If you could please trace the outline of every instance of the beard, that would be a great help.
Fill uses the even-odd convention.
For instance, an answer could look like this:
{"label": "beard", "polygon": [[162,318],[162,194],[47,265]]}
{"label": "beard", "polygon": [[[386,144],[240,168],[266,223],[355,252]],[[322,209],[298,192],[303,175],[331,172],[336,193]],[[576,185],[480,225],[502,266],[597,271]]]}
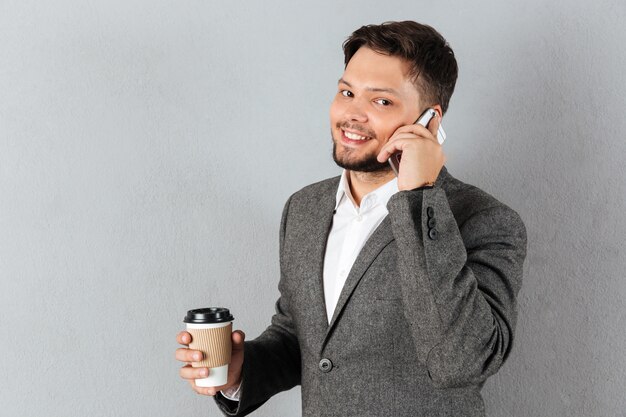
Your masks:
{"label": "beard", "polygon": [[369,154],[359,157],[357,150],[344,147],[344,151],[340,158],[337,152],[337,145],[331,130],[331,138],[333,145],[333,150],[332,152],[334,161],[338,166],[347,170],[359,172],[387,172],[392,170],[388,162],[378,162],[376,154]]}
{"label": "beard", "polygon": [[337,154],[337,147],[335,142],[333,139],[333,161],[340,167],[351,171],[364,172],[384,172],[391,171],[391,168],[388,162],[379,162],[377,159],[377,155],[366,155],[360,159],[352,158],[348,155],[350,152],[345,152],[341,159]]}

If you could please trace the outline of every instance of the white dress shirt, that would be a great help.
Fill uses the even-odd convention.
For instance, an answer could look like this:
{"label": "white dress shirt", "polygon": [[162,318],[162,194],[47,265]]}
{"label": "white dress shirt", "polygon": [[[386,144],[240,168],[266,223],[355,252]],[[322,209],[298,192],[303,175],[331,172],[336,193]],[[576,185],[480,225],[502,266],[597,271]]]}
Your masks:
{"label": "white dress shirt", "polygon": [[342,174],[336,196],[336,203],[332,226],[328,238],[324,260],[324,269],[323,274],[325,302],[328,322],[330,323],[339,298],[347,277],[358,255],[368,239],[388,214],[386,206],[392,195],[398,192],[397,177],[364,196],[359,207],[356,203],[351,193],[348,171],[344,170]]}
{"label": "white dress shirt", "polygon": [[[359,253],[368,239],[388,214],[386,206],[392,195],[398,192],[397,177],[391,180],[363,197],[360,206],[356,204],[350,190],[350,181],[348,171],[344,169],[341,177],[336,195],[336,202],[332,225],[327,242],[324,260],[323,279],[325,302],[328,322],[331,322],[340,295],[348,275]],[[237,401],[239,397],[239,386],[222,391],[222,393],[226,398]]]}

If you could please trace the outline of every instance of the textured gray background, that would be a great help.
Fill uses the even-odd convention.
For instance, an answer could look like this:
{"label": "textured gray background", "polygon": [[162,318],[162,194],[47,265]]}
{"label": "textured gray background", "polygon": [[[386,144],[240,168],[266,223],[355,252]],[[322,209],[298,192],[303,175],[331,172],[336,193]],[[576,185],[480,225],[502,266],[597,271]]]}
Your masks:
{"label": "textured gray background", "polygon": [[[341,41],[361,24],[410,19],[434,25],[452,44],[460,65],[459,81],[446,118],[448,168],[453,175],[488,191],[517,210],[527,223],[529,248],[513,357],[483,390],[490,416],[626,416],[625,252],[625,119],[626,7],[623,1],[518,2],[484,1],[467,2],[357,1],[350,2],[126,1],[65,1],[45,2],[0,0],[0,416],[218,416],[212,399],[195,395],[178,375],[175,337],[186,309],[216,304],[229,306],[250,339],[257,336],[268,324],[278,292],[278,228],[281,209],[288,195],[307,184],[339,173],[330,156],[328,109],[342,70]],[[259,416],[298,416],[300,409],[299,388],[276,396],[255,414]]]}

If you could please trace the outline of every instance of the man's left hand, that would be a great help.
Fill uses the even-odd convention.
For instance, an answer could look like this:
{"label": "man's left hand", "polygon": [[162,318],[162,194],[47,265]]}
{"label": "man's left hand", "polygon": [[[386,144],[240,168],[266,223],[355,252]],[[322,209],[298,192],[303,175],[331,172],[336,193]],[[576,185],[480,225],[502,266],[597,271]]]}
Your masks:
{"label": "man's left hand", "polygon": [[440,121],[439,114],[430,121],[428,129],[418,124],[406,125],[397,129],[381,150],[377,158],[379,162],[387,161],[392,154],[398,151],[402,152],[398,176],[398,187],[399,191],[414,189],[429,184],[433,184],[437,178],[446,160],[442,147],[438,142],[436,136]]}

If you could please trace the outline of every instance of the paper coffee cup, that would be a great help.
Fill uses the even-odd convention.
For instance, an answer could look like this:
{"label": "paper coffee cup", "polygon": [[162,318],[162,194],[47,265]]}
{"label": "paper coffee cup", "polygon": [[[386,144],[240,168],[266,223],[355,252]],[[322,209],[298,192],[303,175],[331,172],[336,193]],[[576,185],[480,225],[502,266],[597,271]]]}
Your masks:
{"label": "paper coffee cup", "polygon": [[231,360],[232,344],[231,334],[233,317],[227,308],[218,307],[189,310],[183,321],[186,323],[186,330],[191,334],[192,338],[189,349],[203,351],[203,360],[191,363],[193,367],[209,367],[209,377],[195,380],[196,385],[202,387],[215,387],[227,384],[228,368]]}

